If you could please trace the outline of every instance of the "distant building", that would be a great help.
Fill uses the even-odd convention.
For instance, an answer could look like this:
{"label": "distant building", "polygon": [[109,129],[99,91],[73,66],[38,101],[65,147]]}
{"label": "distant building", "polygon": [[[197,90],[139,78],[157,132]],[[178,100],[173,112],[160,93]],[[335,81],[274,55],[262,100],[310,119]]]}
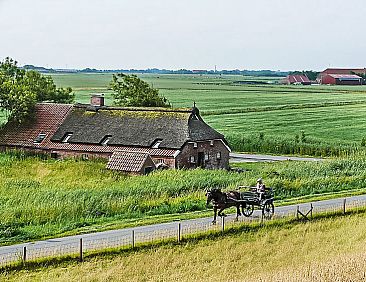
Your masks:
{"label": "distant building", "polygon": [[280,82],[283,84],[296,84],[307,85],[311,85],[311,81],[309,79],[306,75],[289,75]]}
{"label": "distant building", "polygon": [[359,85],[363,84],[363,78],[359,75],[365,76],[366,74],[366,68],[327,68],[327,69],[320,73],[317,78],[317,82],[320,84],[346,85]]}
{"label": "distant building", "polygon": [[363,81],[362,77],[352,74],[326,74],[322,76],[321,79],[320,83],[322,84],[337,85],[362,85],[362,81]]}
{"label": "distant building", "polygon": [[104,106],[104,96],[93,96],[90,104],[78,104],[74,105],[41,103],[36,105],[35,112],[35,117],[32,121],[19,125],[8,123],[0,131],[0,149],[4,150],[14,148],[49,154],[55,158],[80,157],[85,159],[99,157],[109,159],[108,168],[134,173],[145,173],[161,165],[171,168],[194,168],[199,167],[211,169],[227,169],[229,165],[229,155],[230,149],[223,135],[217,132],[203,121],[197,108],[187,109],[153,108],[125,108]]}
{"label": "distant building", "polygon": [[348,68],[350,69],[344,68],[327,68],[327,69],[320,73],[321,74],[366,74],[366,68]]}

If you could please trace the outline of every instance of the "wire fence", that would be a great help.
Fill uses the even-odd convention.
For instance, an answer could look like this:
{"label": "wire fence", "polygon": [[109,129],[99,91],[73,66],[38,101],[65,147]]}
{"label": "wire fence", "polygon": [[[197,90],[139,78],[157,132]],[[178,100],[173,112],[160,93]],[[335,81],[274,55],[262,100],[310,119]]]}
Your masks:
{"label": "wire fence", "polygon": [[[72,256],[77,257],[82,261],[86,253],[95,252],[116,248],[134,248],[143,244],[152,244],[166,240],[181,242],[184,237],[212,232],[221,232],[233,227],[238,227],[253,222],[259,222],[263,223],[268,220],[262,216],[261,210],[256,210],[251,217],[239,217],[237,221],[235,215],[230,215],[226,217],[219,218],[216,224],[212,224],[211,219],[201,219],[181,221],[160,225],[144,227],[138,227],[130,229],[107,232],[103,232],[102,237],[97,233],[50,240],[5,247],[0,248],[0,268],[6,267],[16,264],[24,264],[28,262],[43,259],[54,259],[58,257]],[[345,199],[340,199],[336,203],[319,205],[315,205],[311,203],[292,206],[289,208],[278,208],[270,220],[286,218],[293,218],[309,220],[316,214],[345,213],[348,211],[366,207],[366,200],[354,200],[349,202]]]}

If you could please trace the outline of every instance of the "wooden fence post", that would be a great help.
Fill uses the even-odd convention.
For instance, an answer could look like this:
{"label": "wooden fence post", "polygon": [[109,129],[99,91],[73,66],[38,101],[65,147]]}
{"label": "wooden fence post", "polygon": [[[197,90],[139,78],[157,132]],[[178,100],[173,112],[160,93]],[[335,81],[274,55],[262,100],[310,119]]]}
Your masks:
{"label": "wooden fence post", "polygon": [[132,230],[132,248],[136,247],[135,246],[135,230]]}
{"label": "wooden fence post", "polygon": [[181,241],[181,224],[179,221],[178,226],[178,243],[182,242]]}
{"label": "wooden fence post", "polygon": [[346,197],[343,201],[343,214],[346,214]]}
{"label": "wooden fence post", "polygon": [[25,263],[27,258],[27,249],[25,245],[23,248],[23,256],[22,260],[23,258],[23,263]]}
{"label": "wooden fence post", "polygon": [[313,218],[313,205],[311,202],[311,209],[310,214],[312,220]]}
{"label": "wooden fence post", "polygon": [[84,239],[80,238],[79,245],[79,261],[82,262],[83,262],[83,240]]}
{"label": "wooden fence post", "polygon": [[225,216],[222,216],[222,232],[226,231],[225,230]]}
{"label": "wooden fence post", "polygon": [[297,220],[299,220],[299,206],[297,206],[296,215]]}

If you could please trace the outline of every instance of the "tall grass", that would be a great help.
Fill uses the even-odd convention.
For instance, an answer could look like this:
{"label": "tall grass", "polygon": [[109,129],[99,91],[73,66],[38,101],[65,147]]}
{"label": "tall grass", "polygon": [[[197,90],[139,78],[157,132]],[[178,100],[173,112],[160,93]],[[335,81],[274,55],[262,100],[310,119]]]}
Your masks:
{"label": "tall grass", "polygon": [[324,157],[346,157],[352,155],[357,154],[361,151],[366,151],[366,147],[360,144],[352,143],[330,142],[314,138],[307,138],[303,141],[300,140],[299,134],[295,135],[292,139],[280,136],[268,136],[259,134],[228,134],[226,137],[231,147],[234,151],[260,153],[295,155],[302,155]]}
{"label": "tall grass", "polygon": [[26,157],[19,153],[15,154],[0,154],[0,243],[33,239],[62,233],[82,226],[101,225],[113,222],[142,218],[149,216],[205,210],[205,190],[212,187],[221,187],[225,190],[235,189],[239,185],[254,185],[257,177],[263,177],[267,185],[275,188],[276,199],[282,199],[325,192],[333,192],[366,187],[366,158],[362,156],[355,156],[349,159],[339,159],[316,163],[291,162],[259,164],[252,166],[244,165],[245,172],[238,173],[221,170],[172,170],[155,172],[147,176],[132,177],[105,170],[105,161],[82,161],[77,159],[58,161],[35,156]]}

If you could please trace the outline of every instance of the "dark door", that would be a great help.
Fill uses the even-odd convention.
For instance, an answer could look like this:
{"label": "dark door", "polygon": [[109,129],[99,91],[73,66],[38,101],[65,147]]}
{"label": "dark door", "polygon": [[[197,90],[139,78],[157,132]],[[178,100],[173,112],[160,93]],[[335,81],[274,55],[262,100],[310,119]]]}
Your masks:
{"label": "dark door", "polygon": [[154,168],[150,166],[146,167],[145,166],[144,173],[146,175],[150,173],[154,170]]}
{"label": "dark door", "polygon": [[204,168],[204,152],[198,152],[198,156],[197,165],[199,167]]}

